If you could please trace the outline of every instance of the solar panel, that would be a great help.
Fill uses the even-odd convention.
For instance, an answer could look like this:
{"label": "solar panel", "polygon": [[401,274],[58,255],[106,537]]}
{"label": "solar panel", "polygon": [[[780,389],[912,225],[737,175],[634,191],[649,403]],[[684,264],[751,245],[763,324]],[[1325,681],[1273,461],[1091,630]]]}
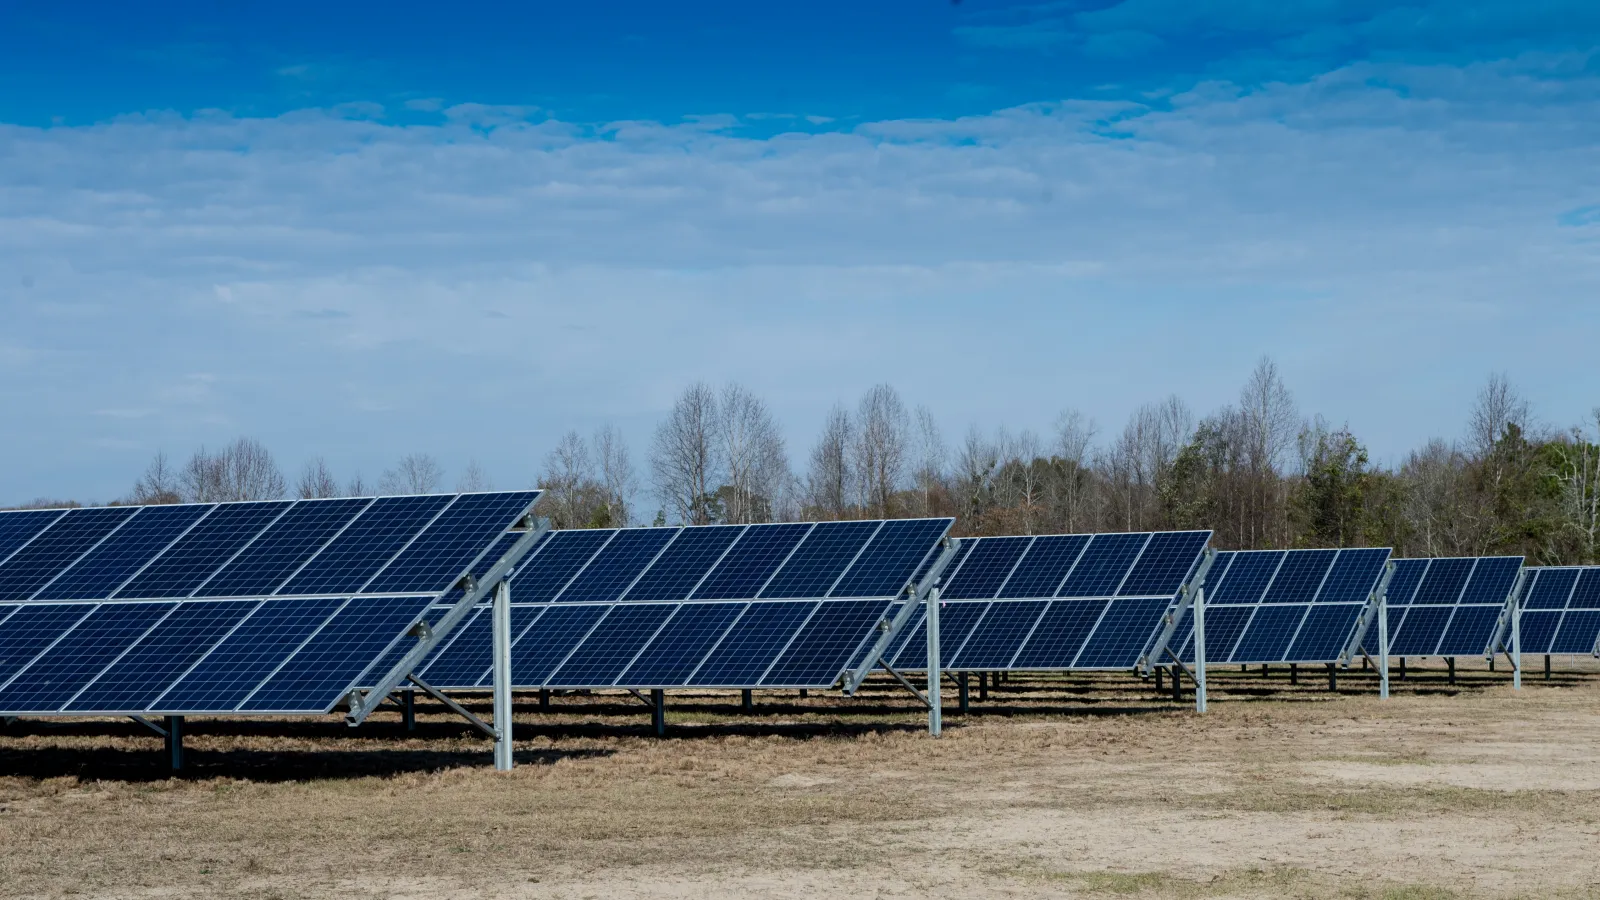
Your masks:
{"label": "solar panel", "polygon": [[[1205,582],[1205,636],[1207,663],[1267,664],[1272,663],[1347,663],[1360,637],[1391,551],[1386,547],[1261,551],[1226,551],[1218,553]],[[1192,620],[1186,619],[1172,641],[1184,663],[1193,663]]]}
{"label": "solar panel", "polygon": [[[1540,655],[1600,655],[1600,566],[1579,567],[1529,567],[1521,587],[1519,638],[1522,653]],[[1498,642],[1503,646],[1510,644],[1509,636],[1503,628]]]}
{"label": "solar panel", "polygon": [[[926,569],[953,520],[927,519],[554,532],[522,562],[511,582],[512,614],[538,606],[549,607],[523,630],[513,627],[511,677],[518,688],[830,687],[857,657],[905,586]],[[486,686],[489,675],[491,630],[482,612],[472,623],[425,662],[420,676],[436,687],[460,689]]]}
{"label": "solar panel", "polygon": [[[1472,656],[1492,653],[1522,567],[1523,557],[1468,557],[1464,558],[1406,559],[1395,560],[1395,574],[1388,586],[1386,599],[1390,656]],[[1376,649],[1370,633],[1365,645],[1370,651]]]}
{"label": "solar panel", "polygon": [[[1125,670],[1134,668],[1152,651],[1178,595],[1198,568],[1211,534],[1207,531],[1010,537],[961,538],[961,552],[944,573],[939,627],[941,667],[957,671],[1052,670]],[[896,669],[919,671],[926,668],[926,620],[924,611],[916,609],[903,637],[891,643],[883,658]]]}
{"label": "solar panel", "polygon": [[251,713],[325,713],[383,659],[390,665],[365,677],[380,678],[417,644],[404,636],[429,608],[463,597],[455,583],[466,573],[484,574],[508,554],[530,544],[516,528],[539,495],[534,491],[479,494],[81,509],[0,516],[0,665],[0,715]]}

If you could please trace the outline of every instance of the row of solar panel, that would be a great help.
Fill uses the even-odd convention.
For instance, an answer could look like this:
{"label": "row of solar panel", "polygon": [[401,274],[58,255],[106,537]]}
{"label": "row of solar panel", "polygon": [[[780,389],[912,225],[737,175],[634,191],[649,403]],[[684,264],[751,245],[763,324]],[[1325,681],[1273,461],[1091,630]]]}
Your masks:
{"label": "row of solar panel", "polygon": [[539,496],[537,491],[499,493],[19,511],[0,513],[0,602],[64,600],[157,599],[370,594],[435,593],[443,590]]}
{"label": "row of solar panel", "polygon": [[384,652],[399,640],[434,599],[429,597],[337,597],[99,603],[33,603],[0,607],[0,714],[83,713],[179,714],[208,712],[319,713],[329,710]]}
{"label": "row of solar panel", "polygon": [[[887,599],[790,601],[512,605],[510,674],[515,687],[576,689],[618,686],[638,689],[687,687],[722,688],[768,687],[825,688],[833,685],[888,609]],[[426,661],[417,674],[432,686],[459,690],[491,685],[492,613],[482,607]]]}
{"label": "row of solar panel", "polygon": [[1600,654],[1600,567],[1545,567],[1529,569],[1523,583],[1521,602],[1520,643],[1523,653],[1544,655],[1565,654]]}
{"label": "row of solar panel", "polygon": [[952,518],[694,527],[557,531],[550,533],[520,565],[512,583],[516,603],[626,603],[701,600],[797,599],[895,597],[934,559],[934,547],[953,524]]}

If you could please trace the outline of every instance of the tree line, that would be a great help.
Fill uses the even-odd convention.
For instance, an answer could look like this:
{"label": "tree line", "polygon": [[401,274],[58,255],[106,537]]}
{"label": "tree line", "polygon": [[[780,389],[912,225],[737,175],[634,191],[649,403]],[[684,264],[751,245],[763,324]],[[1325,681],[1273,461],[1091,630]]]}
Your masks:
{"label": "tree line", "polygon": [[[546,456],[535,484],[546,492],[539,510],[558,528],[954,516],[958,536],[1211,528],[1221,549],[1392,545],[1399,556],[1522,554],[1535,564],[1600,563],[1600,407],[1590,423],[1562,429],[1537,423],[1528,404],[1504,375],[1491,375],[1475,398],[1460,440],[1433,439],[1392,467],[1376,465],[1351,429],[1302,414],[1274,362],[1264,357],[1241,389],[1237,402],[1199,418],[1177,395],[1138,408],[1120,431],[1105,434],[1079,410],[1062,410],[1049,433],[969,430],[950,447],[929,408],[909,409],[891,385],[873,386],[853,405],[830,409],[797,474],[777,420],[764,400],[740,384],[686,387],[655,430],[646,453],[644,485],[620,431],[609,424],[588,436],[568,431]],[[179,467],[158,453],[121,503],[164,503],[432,492],[446,488],[443,466],[429,454],[406,455],[369,487],[359,475],[341,484],[320,457],[309,460],[291,485],[261,442],[245,437],[214,452],[201,448]],[[475,461],[453,482],[456,490],[487,490],[494,485]]]}

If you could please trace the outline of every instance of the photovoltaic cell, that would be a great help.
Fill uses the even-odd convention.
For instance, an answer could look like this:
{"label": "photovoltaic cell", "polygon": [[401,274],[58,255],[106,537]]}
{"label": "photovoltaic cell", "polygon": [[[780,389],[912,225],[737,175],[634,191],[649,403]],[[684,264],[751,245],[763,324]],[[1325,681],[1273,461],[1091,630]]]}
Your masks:
{"label": "photovoltaic cell", "polygon": [[101,543],[34,596],[34,600],[101,599],[109,595],[213,508],[207,505],[145,506],[118,531],[115,538]]}
{"label": "photovoltaic cell", "polygon": [[497,535],[503,532],[539,495],[533,491],[462,495],[402,552],[364,589],[364,593],[436,593],[449,587]]}
{"label": "photovoltaic cell", "polygon": [[[1244,551],[1220,553],[1213,567],[1213,574],[1206,588],[1206,600],[1211,604],[1259,603],[1286,555],[1283,551]],[[1226,570],[1221,569],[1226,560]]]}
{"label": "photovoltaic cell", "polygon": [[978,542],[948,582],[948,587],[941,592],[948,599],[988,599],[994,597],[1032,541],[1032,537],[1001,537]]}
{"label": "photovoltaic cell", "polygon": [[304,646],[299,649],[238,708],[242,711],[271,712],[324,711],[332,707],[361,675],[374,658],[380,655],[412,625],[431,601],[431,597],[355,597],[339,610]]}
{"label": "photovoltaic cell", "polygon": [[71,509],[59,521],[19,549],[0,567],[0,601],[24,601],[136,513],[139,508],[133,507]]}
{"label": "photovoltaic cell", "polygon": [[255,601],[198,601],[182,603],[67,705],[67,710],[80,712],[117,711],[137,712],[145,710],[178,677],[216,644],[256,606]]}
{"label": "photovoltaic cell", "polygon": [[616,532],[609,530],[579,530],[553,533],[541,543],[536,555],[525,558],[511,582],[512,597],[516,603],[545,602],[553,598]]}
{"label": "photovoltaic cell", "polygon": [[779,570],[761,594],[763,598],[819,597],[824,595],[838,580],[882,523],[873,521],[818,523]]}
{"label": "photovoltaic cell", "polygon": [[96,606],[88,604],[42,604],[17,608],[4,622],[0,632],[0,684],[2,686],[84,618],[95,610]]}
{"label": "photovoltaic cell", "polygon": [[555,599],[561,602],[613,602],[636,579],[676,534],[675,529],[628,529],[620,531]]}
{"label": "photovoltaic cell", "polygon": [[524,686],[541,686],[546,684],[550,674],[588,633],[609,607],[598,605],[567,606],[552,605],[524,634],[513,643],[511,650],[511,673],[514,683]]}
{"label": "photovoltaic cell", "polygon": [[1075,600],[1059,599],[1051,601],[1046,612],[1012,664],[1016,669],[1063,669],[1071,667],[1091,631],[1099,621],[1108,604],[1108,600]]}
{"label": "photovoltaic cell", "polygon": [[153,704],[158,711],[170,714],[232,711],[265,679],[324,624],[345,602],[344,598],[270,599],[260,603],[242,622]]}
{"label": "photovoltaic cell", "polygon": [[1172,597],[1183,587],[1210,538],[1210,532],[1204,531],[1154,533],[1118,592],[1119,596],[1155,596]]}
{"label": "photovoltaic cell", "polygon": [[[1536,567],[1528,570],[1522,591],[1520,622],[1520,646],[1523,655],[1593,654],[1600,643],[1600,567]],[[1510,634],[1502,634],[1502,643],[1510,649]]]}
{"label": "photovoltaic cell", "polygon": [[1589,609],[1569,609],[1564,615],[1551,648],[1551,654],[1592,654],[1596,647],[1596,636],[1600,629],[1600,611]]}
{"label": "photovoltaic cell", "polygon": [[752,603],[719,645],[707,657],[689,683],[698,686],[739,686],[755,684],[802,623],[819,604],[812,601]]}
{"label": "photovoltaic cell", "polygon": [[1130,568],[1151,535],[1147,533],[1129,534],[1100,534],[1095,536],[1057,594],[1062,597],[1110,596],[1126,577]]}
{"label": "photovoltaic cell", "polygon": [[621,683],[646,688],[678,685],[683,683],[744,608],[745,603],[731,603],[682,604],[657,636],[619,678]]}
{"label": "photovoltaic cell", "polygon": [[57,710],[115,659],[135,640],[174,608],[171,603],[101,604],[69,632],[50,650],[21,671],[0,691],[0,711],[14,714]]}
{"label": "photovoltaic cell", "polygon": [[744,530],[742,526],[713,526],[681,529],[678,535],[646,573],[625,593],[625,599],[631,601],[669,601],[686,599]]}
{"label": "photovoltaic cell", "polygon": [[873,631],[873,626],[881,619],[889,604],[885,599],[824,602],[819,609],[794,637],[761,680],[766,687],[807,686],[831,681],[837,678],[859,646]]}
{"label": "photovoltaic cell", "polygon": [[695,599],[741,599],[754,597],[813,526],[809,524],[788,523],[784,524],[750,526],[740,537],[723,562],[694,592]]}
{"label": "photovoltaic cell", "polygon": [[1431,561],[1427,559],[1400,559],[1394,561],[1395,570],[1387,589],[1386,604],[1390,607],[1411,605]]}
{"label": "photovoltaic cell", "polygon": [[1138,663],[1139,656],[1155,635],[1155,628],[1170,602],[1168,598],[1120,598],[1112,601],[1075,663],[1076,668],[1118,669],[1131,668]]}
{"label": "photovoltaic cell", "polygon": [[11,511],[0,513],[0,563],[4,563],[12,554],[64,515],[67,510],[55,509],[53,510],[33,510]]}
{"label": "photovoltaic cell", "polygon": [[[1229,662],[1278,662],[1283,660],[1287,649],[1307,611],[1306,606],[1298,604],[1274,604],[1258,606],[1252,618],[1231,657]],[[1207,614],[1209,628],[1211,611],[1208,607]],[[1211,651],[1208,644],[1208,658]]]}
{"label": "photovoltaic cell", "polygon": [[1458,602],[1476,560],[1469,558],[1437,558],[1432,561],[1412,605],[1453,605]]}
{"label": "photovoltaic cell", "polygon": [[1347,646],[1359,617],[1359,611],[1365,607],[1356,607],[1355,613],[1339,605],[1315,605],[1308,613],[1286,657],[1292,661],[1337,659]]}
{"label": "photovoltaic cell", "polygon": [[289,502],[249,502],[220,505],[115,594],[118,599],[184,598],[214,573],[242,547],[291,506]]}
{"label": "photovoltaic cell", "polygon": [[282,595],[334,594],[358,591],[453,499],[445,494],[379,498],[342,533],[334,539],[303,568],[275,593]]}
{"label": "photovoltaic cell", "polygon": [[1314,599],[1337,554],[1336,550],[1307,550],[1287,552],[1263,599],[1263,603],[1285,603],[1308,602]]}
{"label": "photovoltaic cell", "polygon": [[[1052,597],[1090,541],[1089,535],[1050,535],[1035,538],[1004,587],[1005,597],[1022,599]],[[963,542],[964,547],[971,547],[975,542]]]}
{"label": "photovoltaic cell", "polygon": [[[1469,557],[1396,561],[1396,577],[1390,581],[1388,612],[1391,656],[1446,656],[1479,655],[1492,651],[1507,602],[1521,567],[1522,557]],[[1396,603],[1395,584],[1403,571],[1407,576],[1399,591],[1412,594],[1411,603]]]}
{"label": "photovoltaic cell", "polygon": [[1341,550],[1315,600],[1320,604],[1347,603],[1359,603],[1365,605],[1370,599],[1390,555],[1389,548],[1357,548]]}
{"label": "photovoltaic cell", "polygon": [[550,685],[564,687],[603,687],[611,684],[646,644],[676,608],[673,604],[625,604],[611,607],[590,634],[547,680]]}
{"label": "photovoltaic cell", "polygon": [[993,603],[977,624],[966,642],[947,663],[949,668],[959,670],[982,670],[1007,668],[1024,640],[1043,614],[1048,603],[1041,600]]}
{"label": "photovoltaic cell", "polygon": [[[192,552],[196,558],[227,559],[226,554],[238,553],[193,593],[197,597],[246,597],[270,594],[373,501],[369,498],[342,498],[338,499],[300,501],[265,528],[241,552],[231,539],[246,530],[245,523],[232,518],[260,520],[260,516],[243,509],[229,514],[227,527],[215,529],[215,534],[201,533]],[[276,508],[263,505],[254,509],[262,513]],[[226,512],[234,507],[224,507],[218,512]]]}
{"label": "photovoltaic cell", "polygon": [[[940,615],[939,642],[941,667],[948,668],[947,660],[965,643],[983,614],[991,604],[986,601],[946,601],[941,604]],[[927,666],[927,625],[925,616],[917,622],[915,631],[903,646],[894,664],[896,668],[912,671],[925,671]]]}

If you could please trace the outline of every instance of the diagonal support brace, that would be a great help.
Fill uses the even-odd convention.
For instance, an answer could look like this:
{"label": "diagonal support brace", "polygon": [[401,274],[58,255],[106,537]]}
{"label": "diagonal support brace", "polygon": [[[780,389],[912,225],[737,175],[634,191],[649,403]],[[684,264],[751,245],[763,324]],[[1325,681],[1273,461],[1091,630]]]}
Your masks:
{"label": "diagonal support brace", "polygon": [[443,693],[414,675],[409,675],[409,680],[427,694],[445,705],[491,738],[498,738],[498,733],[494,728],[477,716]]}

